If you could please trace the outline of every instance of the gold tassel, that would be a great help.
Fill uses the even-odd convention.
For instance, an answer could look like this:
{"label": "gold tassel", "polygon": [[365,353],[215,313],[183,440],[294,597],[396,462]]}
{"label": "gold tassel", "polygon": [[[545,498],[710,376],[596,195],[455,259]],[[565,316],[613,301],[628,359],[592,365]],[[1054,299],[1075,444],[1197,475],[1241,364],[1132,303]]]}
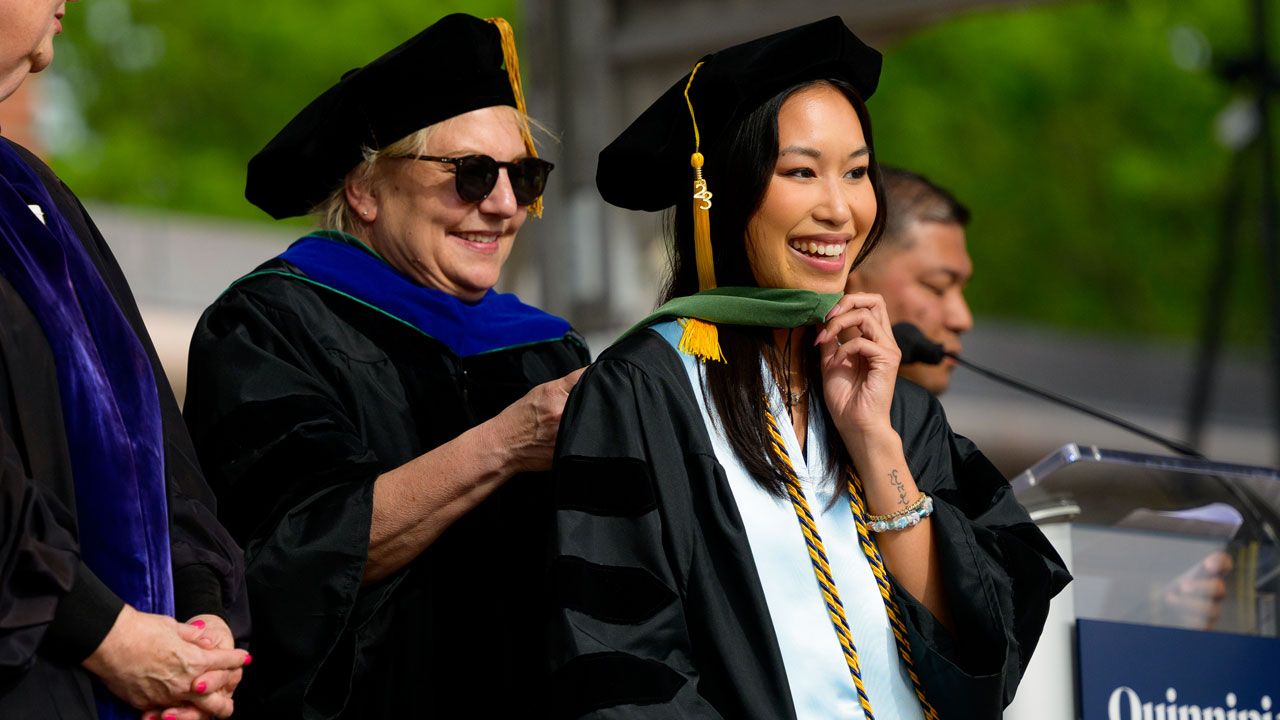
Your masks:
{"label": "gold tassel", "polygon": [[718,329],[715,324],[691,317],[687,317],[677,320],[683,329],[678,348],[680,352],[692,355],[704,362],[709,361],[725,362],[718,340]]}
{"label": "gold tassel", "polygon": [[702,167],[704,159],[701,153],[695,152],[691,158],[691,164],[694,169],[694,206],[693,210],[695,255],[700,291],[716,288],[716,283],[709,225],[709,210],[711,206],[712,193],[708,191],[706,182],[702,175]]}
{"label": "gold tassel", "polygon": [[[522,124],[521,133],[528,155],[535,158],[538,156],[532,135],[520,76],[519,65],[512,26],[503,18],[493,17],[486,20],[497,28],[500,34],[504,62]],[[533,216],[541,219],[543,207],[543,200],[540,196],[528,209]]]}
{"label": "gold tassel", "polygon": [[[690,112],[695,138],[695,148],[690,160],[694,173],[693,213],[695,258],[700,291],[717,288],[715,275],[709,223],[709,211],[712,205],[712,195],[702,174],[705,158],[700,152],[700,137],[689,91],[696,73],[703,63],[699,62],[692,70],[684,94]],[[678,347],[680,351],[695,356],[703,362],[710,361],[725,362],[718,338],[718,329],[715,324],[694,318],[681,318],[679,321],[684,330]]]}

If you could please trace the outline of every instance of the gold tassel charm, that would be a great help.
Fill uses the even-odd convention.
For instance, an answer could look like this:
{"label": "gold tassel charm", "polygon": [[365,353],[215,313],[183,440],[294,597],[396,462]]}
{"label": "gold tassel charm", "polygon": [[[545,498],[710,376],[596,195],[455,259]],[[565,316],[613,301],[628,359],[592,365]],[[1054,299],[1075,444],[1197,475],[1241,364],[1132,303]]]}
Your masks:
{"label": "gold tassel charm", "polygon": [[[503,17],[493,17],[486,20],[499,30],[504,62],[508,75],[509,82],[514,96],[521,123],[521,134],[529,157],[539,157],[532,136],[520,75],[519,64],[512,27]],[[534,217],[542,218],[543,200],[540,196],[529,207],[529,211]]]}
{"label": "gold tassel charm", "polygon": [[718,340],[718,329],[715,324],[691,317],[687,317],[677,320],[683,329],[678,348],[680,352],[694,356],[703,362],[710,361],[725,362]]}
{"label": "gold tassel charm", "polygon": [[694,172],[693,217],[695,254],[700,291],[716,288],[716,284],[709,225],[709,211],[711,207],[712,193],[708,190],[706,182],[702,175],[702,167],[705,159],[700,152],[695,152],[690,159]]}

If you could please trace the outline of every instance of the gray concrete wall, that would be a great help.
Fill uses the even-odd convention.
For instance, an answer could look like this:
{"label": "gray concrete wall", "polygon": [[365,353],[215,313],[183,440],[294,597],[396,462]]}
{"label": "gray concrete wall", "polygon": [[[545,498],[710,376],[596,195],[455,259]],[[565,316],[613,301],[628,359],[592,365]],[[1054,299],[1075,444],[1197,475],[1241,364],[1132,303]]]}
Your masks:
{"label": "gray concrete wall", "polygon": [[126,275],[179,401],[185,393],[187,354],[191,334],[202,311],[236,279],[285,248],[305,231],[268,222],[256,223],[109,206],[90,202],[86,205]]}

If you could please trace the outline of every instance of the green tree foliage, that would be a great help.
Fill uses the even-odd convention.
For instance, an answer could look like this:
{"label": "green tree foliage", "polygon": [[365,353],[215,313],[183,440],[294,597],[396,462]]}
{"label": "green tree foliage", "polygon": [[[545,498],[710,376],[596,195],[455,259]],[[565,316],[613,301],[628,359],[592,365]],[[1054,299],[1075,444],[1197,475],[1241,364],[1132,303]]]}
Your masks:
{"label": "green tree foliage", "polygon": [[[483,17],[500,15],[513,20],[514,0],[383,0],[374,3],[345,0],[260,0],[256,2],[200,2],[149,0],[97,0],[68,7],[64,34],[57,41],[55,71],[69,81],[90,131],[69,146],[54,146],[58,170],[81,195],[113,202],[261,219],[267,216],[243,199],[245,164],[294,114],[348,70],[363,65],[446,14],[462,10]],[[406,86],[405,94],[423,90]]]}
{"label": "green tree foliage", "polygon": [[[1143,1],[1054,4],[969,15],[914,34],[888,49],[879,90],[870,103],[880,159],[923,172],[956,192],[974,211],[969,245],[977,269],[969,293],[975,312],[1075,327],[1189,338],[1199,333],[1211,265],[1217,252],[1231,153],[1215,139],[1215,118],[1242,91],[1218,79],[1213,68],[1252,47],[1245,0]],[[1256,233],[1256,202],[1245,202],[1241,245],[1229,329],[1236,342],[1261,346],[1263,335],[1261,252]],[[1240,167],[1256,193],[1258,173],[1256,158]]]}
{"label": "green tree foliage", "polygon": [[[913,34],[888,47],[880,89],[871,101],[878,150],[883,160],[921,171],[953,190],[975,210],[970,243],[978,272],[969,290],[975,312],[1074,327],[1182,338],[1198,333],[1209,272],[1217,247],[1232,154],[1214,139],[1215,120],[1241,90],[1219,81],[1212,68],[1250,48],[1246,0],[1084,0],[968,14]],[[53,151],[58,170],[86,198],[210,214],[265,218],[242,197],[245,163],[295,112],[349,69],[365,63],[450,11],[515,18],[517,0],[446,0],[195,2],[152,0],[95,0],[69,7],[47,96],[68,98]],[[1261,346],[1263,334],[1261,250],[1254,234],[1242,242],[1228,334],[1237,343]],[[1240,166],[1250,176],[1243,228],[1255,229],[1257,158]]]}

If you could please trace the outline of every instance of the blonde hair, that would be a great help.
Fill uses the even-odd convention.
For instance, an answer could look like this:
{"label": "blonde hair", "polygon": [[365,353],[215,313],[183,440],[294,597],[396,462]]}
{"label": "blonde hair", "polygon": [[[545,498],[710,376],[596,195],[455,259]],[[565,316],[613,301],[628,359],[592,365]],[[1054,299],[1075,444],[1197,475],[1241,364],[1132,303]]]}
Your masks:
{"label": "blonde hair", "polygon": [[[382,159],[427,154],[426,150],[431,137],[459,116],[455,116],[418,130],[382,149],[361,148],[363,160],[349,172],[327,198],[313,208],[310,213],[321,230],[336,230],[364,239],[363,230],[365,223],[348,202],[346,196],[346,186],[348,182],[369,187],[377,181],[377,169]],[[556,137],[539,122],[529,118],[513,107],[499,105],[510,109],[519,124],[528,123],[530,127],[558,141]]]}
{"label": "blonde hair", "polygon": [[425,153],[430,138],[444,123],[437,123],[420,129],[382,149],[362,147],[362,161],[348,173],[328,197],[310,211],[320,229],[340,231],[358,237],[363,237],[362,229],[364,224],[357,213],[347,201],[346,188],[348,182],[368,187],[373,184],[379,161],[384,158]]}

